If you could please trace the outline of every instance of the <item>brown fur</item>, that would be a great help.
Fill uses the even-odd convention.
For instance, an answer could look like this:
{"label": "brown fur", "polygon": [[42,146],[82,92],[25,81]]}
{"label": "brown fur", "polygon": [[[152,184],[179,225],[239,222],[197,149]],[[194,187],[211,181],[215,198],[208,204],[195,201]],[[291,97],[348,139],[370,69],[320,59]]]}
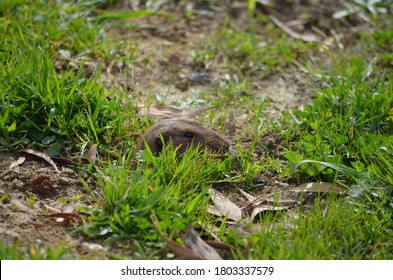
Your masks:
{"label": "brown fur", "polygon": [[160,137],[164,139],[164,144],[171,144],[178,148],[178,154],[181,155],[191,146],[195,147],[198,145],[205,147],[212,151],[219,152],[229,152],[230,147],[230,143],[225,137],[210,129],[204,126],[200,123],[194,120],[184,119],[169,119],[157,123],[148,129],[138,143],[134,151],[145,150],[145,146],[144,139],[154,155],[159,156],[163,147],[163,143]]}

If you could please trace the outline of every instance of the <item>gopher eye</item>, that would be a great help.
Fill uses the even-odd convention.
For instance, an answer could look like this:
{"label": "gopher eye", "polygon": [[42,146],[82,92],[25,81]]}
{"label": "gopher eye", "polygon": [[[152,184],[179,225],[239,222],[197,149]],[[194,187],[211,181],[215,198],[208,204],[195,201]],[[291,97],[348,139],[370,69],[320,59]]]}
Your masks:
{"label": "gopher eye", "polygon": [[190,132],[186,132],[184,135],[184,137],[189,138],[194,138],[194,135]]}
{"label": "gopher eye", "polygon": [[157,137],[155,140],[155,142],[159,151],[161,151],[163,146],[163,142],[162,142],[161,138]]}

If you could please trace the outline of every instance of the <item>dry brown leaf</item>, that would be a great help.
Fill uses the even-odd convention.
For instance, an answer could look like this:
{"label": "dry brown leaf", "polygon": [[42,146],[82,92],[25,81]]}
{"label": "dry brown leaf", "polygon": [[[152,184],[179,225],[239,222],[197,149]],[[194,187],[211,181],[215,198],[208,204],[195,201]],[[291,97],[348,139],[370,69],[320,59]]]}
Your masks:
{"label": "dry brown leaf", "polygon": [[40,176],[35,179],[29,184],[31,188],[33,188],[34,191],[41,193],[45,193],[49,191],[56,190],[56,189],[49,181],[49,177],[47,176],[42,176],[44,175]]}
{"label": "dry brown leaf", "polygon": [[32,225],[36,227],[42,227],[51,226],[55,226],[59,227],[61,226],[65,226],[69,225],[69,220],[64,220],[61,222],[49,222],[39,223],[31,221],[26,222],[26,224],[28,224]]}
{"label": "dry brown leaf", "polygon": [[[49,212],[53,214],[54,213],[73,213],[74,207],[73,205],[69,205],[65,206],[64,210],[62,211],[59,209],[46,205],[44,205],[45,207],[48,211]],[[56,222],[61,222],[65,219],[61,217],[56,219]]]}
{"label": "dry brown leaf", "polygon": [[207,212],[208,213],[215,216],[219,217],[223,217],[224,215],[219,211],[215,205],[208,205]]}
{"label": "dry brown leaf", "polygon": [[22,203],[20,200],[16,199],[11,199],[10,201],[12,205],[16,206],[18,211],[24,212],[29,214],[35,217],[38,215],[32,210]]}
{"label": "dry brown leaf", "polygon": [[140,7],[141,3],[141,0],[129,0],[128,2],[131,9],[135,11],[138,11]]}
{"label": "dry brown leaf", "polygon": [[[53,222],[47,222],[39,223],[30,221],[26,223],[29,224],[33,225],[37,227],[56,226],[66,226],[74,224],[79,225],[84,224],[83,220],[79,215],[70,213],[55,213],[53,214],[43,215],[39,215],[40,217],[49,218],[56,218],[57,221]],[[61,220],[58,219],[61,218]]]}
{"label": "dry brown leaf", "polygon": [[250,194],[246,192],[239,188],[238,190],[242,193],[251,204],[255,204],[257,203],[257,199],[259,199]]}
{"label": "dry brown leaf", "polygon": [[62,219],[67,220],[71,223],[78,224],[83,224],[84,222],[82,218],[78,215],[74,213],[67,213],[61,212],[63,213],[56,213],[45,215],[41,215],[42,217],[55,218],[64,218]]}
{"label": "dry brown leaf", "polygon": [[161,237],[165,242],[169,248],[170,250],[176,257],[188,260],[201,260],[201,258],[193,252],[188,248],[187,248],[182,245],[172,241],[168,238],[160,231],[158,231],[158,232]]}
{"label": "dry brown leaf", "polygon": [[[68,205],[66,206],[65,206],[62,212],[63,213],[73,213],[74,207],[73,205]],[[62,218],[57,218],[56,221],[58,222],[60,222],[64,219]]]}
{"label": "dry brown leaf", "polygon": [[315,35],[315,34],[310,32],[302,34],[296,32],[289,27],[289,26],[282,22],[275,16],[271,14],[269,16],[270,18],[273,22],[275,24],[285,32],[291,37],[295,39],[300,39],[306,42],[310,42],[323,43],[319,36]]}
{"label": "dry brown leaf", "polygon": [[[154,105],[146,109],[146,115],[153,117],[156,117],[164,119],[177,118],[187,118],[191,119],[214,107],[201,108],[199,109],[182,110],[178,108],[170,106],[164,105]],[[144,113],[143,110],[142,113]]]}
{"label": "dry brown leaf", "polygon": [[52,184],[51,182],[44,180],[46,181],[42,182],[48,190],[52,190],[50,191],[56,190],[56,189]]}
{"label": "dry brown leaf", "polygon": [[171,251],[176,257],[187,260],[202,260],[201,258],[189,249],[171,240],[164,235],[161,235],[165,242],[168,246]]}
{"label": "dry brown leaf", "polygon": [[60,213],[63,212],[59,209],[52,207],[48,205],[44,204],[44,206],[48,211],[50,213]]}
{"label": "dry brown leaf", "polygon": [[52,160],[50,156],[43,152],[36,151],[31,149],[25,149],[20,151],[39,157],[43,159],[52,165],[56,172],[59,172],[59,170],[57,166],[53,160]]}
{"label": "dry brown leaf", "polygon": [[264,213],[278,211],[288,210],[288,208],[287,207],[277,206],[266,205],[262,205],[254,208],[251,214],[250,219],[252,222],[256,216],[262,213]]}
{"label": "dry brown leaf", "polygon": [[228,244],[216,241],[208,240],[204,241],[210,246],[213,248],[218,249],[225,250],[229,251],[234,250],[236,249],[232,246]]}
{"label": "dry brown leaf", "polygon": [[79,165],[79,164],[68,158],[60,156],[61,157],[52,157],[52,159],[66,163],[71,165],[75,165],[75,166]]}
{"label": "dry brown leaf", "polygon": [[42,176],[37,177],[37,178],[30,182],[30,186],[33,187],[34,187],[39,184],[43,182],[44,180],[48,180],[50,178],[47,176],[42,175]]}
{"label": "dry brown leaf", "polygon": [[172,241],[162,234],[159,235],[162,237],[172,253],[177,257],[180,258],[188,260],[201,260],[201,258],[189,249],[177,243]]}
{"label": "dry brown leaf", "polygon": [[11,169],[24,163],[26,158],[24,156],[20,156],[18,159],[10,164],[9,169]]}
{"label": "dry brown leaf", "polygon": [[300,193],[302,192],[323,193],[328,193],[340,195],[344,193],[345,189],[341,187],[336,184],[325,182],[313,182],[309,183],[306,183],[299,186],[288,191]]}
{"label": "dry brown leaf", "polygon": [[48,188],[46,189],[52,190],[56,190],[56,189],[48,180],[44,180],[42,183]]}
{"label": "dry brown leaf", "polygon": [[87,159],[91,164],[95,165],[96,161],[97,149],[97,145],[95,144],[94,143],[87,153]]}
{"label": "dry brown leaf", "polygon": [[165,235],[160,229],[157,225],[158,221],[155,215],[151,215],[152,224],[155,229],[168,246],[170,250],[176,257],[188,260],[201,260],[201,258],[193,253],[191,250],[182,245],[172,241],[167,237]]}
{"label": "dry brown leaf", "polygon": [[222,214],[230,219],[234,221],[239,221],[242,217],[241,209],[227,198],[219,192],[214,189],[210,188],[209,191],[211,193],[211,197],[214,204],[217,210]]}
{"label": "dry brown leaf", "polygon": [[197,233],[193,227],[191,223],[189,223],[186,232],[186,236],[184,242],[187,247],[196,255],[205,260],[220,260],[222,259],[216,251],[209,245],[199,237]]}

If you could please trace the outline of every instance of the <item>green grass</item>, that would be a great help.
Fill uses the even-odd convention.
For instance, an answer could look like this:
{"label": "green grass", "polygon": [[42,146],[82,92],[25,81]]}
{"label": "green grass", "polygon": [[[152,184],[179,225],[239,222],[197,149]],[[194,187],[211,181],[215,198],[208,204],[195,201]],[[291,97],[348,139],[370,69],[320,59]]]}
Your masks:
{"label": "green grass", "polygon": [[[54,155],[64,151],[71,141],[91,141],[96,142],[104,140],[108,135],[107,131],[111,128],[116,117],[112,112],[121,110],[119,104],[107,101],[107,94],[98,83],[100,68],[96,68],[96,74],[88,78],[83,74],[83,62],[77,69],[59,70],[55,68],[56,61],[58,54],[54,51],[63,41],[73,41],[76,45],[70,46],[62,46],[71,52],[84,50],[95,43],[98,34],[96,28],[80,23],[81,17],[71,17],[78,21],[77,29],[82,28],[85,33],[81,32],[77,33],[69,26],[74,24],[66,15],[58,14],[54,8],[54,3],[37,2],[34,6],[22,5],[15,5],[7,17],[1,19],[8,24],[2,25],[1,36],[4,43],[1,53],[2,63],[0,70],[0,111],[1,143],[3,147],[16,148],[32,143],[46,149]],[[86,36],[82,41],[89,45],[80,46],[78,36]],[[97,34],[87,35],[94,30]]]}
{"label": "green grass", "polygon": [[[101,157],[96,168],[89,166],[84,169],[96,179],[101,188],[100,195],[90,192],[96,202],[86,225],[78,229],[92,238],[104,238],[107,246],[122,244],[134,253],[134,258],[151,259],[168,258],[165,244],[157,232],[157,227],[171,239],[181,243],[180,237],[190,222],[199,229],[214,226],[218,237],[236,248],[233,258],[262,259],[391,259],[393,255],[392,197],[393,193],[393,125],[392,16],[374,18],[376,29],[368,33],[360,33],[361,40],[343,52],[311,60],[308,54],[318,55],[317,46],[291,39],[263,16],[254,16],[253,1],[249,1],[250,22],[246,30],[236,30],[228,18],[220,30],[194,56],[193,63],[207,64],[217,59],[232,76],[228,83],[216,84],[214,95],[203,91],[198,97],[223,109],[220,116],[209,111],[210,121],[221,129],[232,106],[247,114],[248,125],[242,128],[252,136],[250,148],[243,148],[241,140],[235,146],[238,155],[218,160],[205,152],[188,151],[182,160],[176,158],[176,152],[171,146],[165,149],[162,156],[154,157],[148,149],[141,156],[142,160],[134,170],[131,163],[134,141],[130,132],[141,133],[152,122],[137,115],[137,105],[127,96],[134,92],[108,92],[100,83],[101,70],[107,61],[144,61],[147,65],[150,60],[136,56],[137,42],[129,44],[109,31],[128,17],[161,16],[172,19],[171,15],[164,13],[157,15],[148,11],[127,14],[111,13],[101,9],[112,2],[98,1],[96,6],[83,1],[74,2],[68,1],[7,1],[0,4],[0,51],[0,149],[15,150],[30,144],[53,155],[70,153],[82,156],[93,143],[98,143]],[[261,221],[262,232],[239,234],[235,227],[227,229],[225,219],[211,216],[205,211],[210,202],[208,189],[216,187],[229,192],[236,187],[251,191],[259,189],[253,182],[266,173],[275,173],[274,180],[300,183],[317,181],[334,182],[347,188],[349,196],[337,197],[318,197],[309,211],[298,210],[298,218],[291,218],[284,213],[266,214]],[[269,104],[257,98],[251,82],[277,72],[283,72],[294,60],[301,58],[305,71],[322,85],[315,88],[316,98],[302,110],[295,110],[276,120],[269,121],[264,111]],[[22,248],[20,244],[0,241],[0,259],[55,259],[67,257],[67,251],[61,245],[56,251],[49,247],[42,249]],[[268,130],[279,132],[287,145],[279,156],[265,148],[263,157],[257,157],[254,152],[262,147],[261,135]],[[81,54],[82,60],[74,68],[59,53],[69,53],[73,58]],[[99,64],[90,72],[87,64],[93,60]],[[249,226],[248,221],[240,221],[237,226]],[[89,192],[91,187],[81,177],[82,182]],[[209,233],[200,230],[205,237],[210,238]],[[262,24],[264,30],[255,29]]]}
{"label": "green grass", "polygon": [[[391,105],[393,98],[391,79],[391,74],[382,74],[372,71],[373,63],[356,58],[350,58],[344,63],[345,59],[340,57],[340,73],[329,75],[325,74],[324,77],[330,77],[325,82],[329,84],[328,88],[318,90],[318,95],[312,105],[308,105],[303,111],[297,110],[293,111],[293,117],[298,123],[298,134],[299,139],[284,156],[292,162],[297,162],[305,159],[309,159],[347,165],[361,171],[368,165],[369,161],[381,147],[386,145],[386,149],[391,149],[391,134],[393,126],[390,116]],[[333,170],[316,164],[306,164],[301,167],[311,176],[320,174],[335,176]]]}
{"label": "green grass", "polygon": [[250,238],[252,258],[259,259],[370,259],[390,259],[392,255],[392,246],[393,234],[391,226],[392,211],[387,212],[379,207],[367,207],[361,203],[340,199],[328,199],[326,204],[320,205],[318,198],[312,209],[305,215],[300,215],[299,219],[288,225],[278,223],[272,218],[263,219],[262,228],[271,228],[275,224],[271,230],[254,235]]}
{"label": "green grass", "polygon": [[[222,30],[215,34],[208,44],[204,45],[203,49],[196,53],[194,59],[199,62],[206,64],[210,62],[221,63],[226,66],[231,74],[236,76],[241,80],[248,79],[250,83],[251,80],[264,78],[278,71],[284,71],[284,69],[298,58],[316,49],[316,45],[312,43],[305,43],[299,40],[294,40],[282,31],[278,31],[268,17],[262,15],[257,18],[252,20],[245,30],[240,29],[228,19],[226,21]],[[263,31],[258,27],[264,25]]]}
{"label": "green grass", "polygon": [[65,247],[63,243],[58,246],[48,246],[48,244],[31,244],[28,246],[24,245],[20,240],[15,242],[11,242],[7,240],[7,241],[0,243],[0,260],[19,260],[23,259],[32,260],[55,260],[64,259],[69,250]]}
{"label": "green grass", "polygon": [[[152,225],[150,217],[153,213],[158,217],[161,230],[171,235],[185,230],[188,223],[195,222],[196,216],[200,222],[206,222],[207,218],[205,209],[209,201],[208,188],[212,186],[214,182],[221,182],[232,181],[224,176],[232,165],[232,158],[228,158],[218,163],[213,161],[207,153],[199,154],[197,149],[188,152],[181,160],[176,158],[176,152],[170,145],[159,158],[154,157],[148,149],[144,154],[145,161],[138,164],[136,170],[132,169],[129,161],[123,163],[124,165],[116,167],[109,165],[99,177],[103,188],[104,198],[98,212],[91,218],[92,224],[83,227],[83,232],[93,236],[112,234],[110,239],[120,239],[129,238],[139,244],[143,243],[143,250],[139,250],[139,257],[144,258],[151,257],[150,254],[157,254],[153,249],[162,249],[163,243]],[[150,243],[150,251],[144,246]]]}

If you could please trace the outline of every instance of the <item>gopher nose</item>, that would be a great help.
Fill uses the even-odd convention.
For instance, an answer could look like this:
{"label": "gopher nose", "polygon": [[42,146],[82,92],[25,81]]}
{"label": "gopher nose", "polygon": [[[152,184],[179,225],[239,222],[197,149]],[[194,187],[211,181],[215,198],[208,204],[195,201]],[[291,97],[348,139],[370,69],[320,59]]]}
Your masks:
{"label": "gopher nose", "polygon": [[223,145],[221,148],[221,151],[233,155],[236,153],[233,147],[231,146],[233,145],[228,144],[227,145]]}

